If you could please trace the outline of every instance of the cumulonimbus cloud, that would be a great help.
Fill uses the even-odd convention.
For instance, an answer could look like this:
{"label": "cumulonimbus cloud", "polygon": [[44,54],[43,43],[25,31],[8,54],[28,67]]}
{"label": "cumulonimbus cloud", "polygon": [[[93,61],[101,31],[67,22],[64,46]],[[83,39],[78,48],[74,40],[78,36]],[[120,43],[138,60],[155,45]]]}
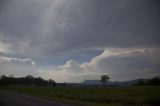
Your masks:
{"label": "cumulonimbus cloud", "polygon": [[[85,77],[94,78],[100,74],[106,73],[112,76],[111,79],[124,80],[128,78],[122,76],[125,74],[129,74],[126,76],[143,77],[145,73],[146,76],[158,74],[159,67],[158,63],[159,59],[160,35],[160,25],[159,2],[154,0],[131,0],[133,1],[125,0],[124,1],[116,0],[112,1],[108,0],[46,0],[34,0],[30,1],[26,0],[4,0],[0,2],[0,53],[4,55],[0,57],[1,61],[6,61],[6,68],[1,64],[1,70],[7,70],[2,72],[13,72],[17,70],[23,70],[23,64],[26,70],[28,67],[32,68],[35,63],[34,60],[38,63],[44,64],[40,68],[50,65],[58,64],[52,73],[56,75],[56,78],[63,76],[67,79],[73,77],[81,80]],[[81,57],[78,56],[82,54],[87,55],[86,51],[93,52],[94,55],[87,59],[83,56],[83,61],[79,61]],[[51,75],[51,71],[40,71],[41,75]],[[94,54],[97,51],[102,54]],[[29,74],[30,71],[24,70]],[[61,62],[57,63],[56,59]],[[67,60],[66,64],[63,63]],[[25,57],[30,57],[26,59]]]}
{"label": "cumulonimbus cloud", "polygon": [[91,59],[91,61],[82,63],[80,64],[78,61],[74,60],[70,60],[66,62],[66,64],[58,66],[55,70],[44,71],[40,70],[40,75],[41,75],[47,78],[52,77],[56,79],[61,82],[65,81],[74,82],[79,82],[84,80],[85,79],[91,80],[94,79],[99,79],[101,74],[107,74],[110,76],[111,80],[119,80],[121,81],[142,78],[150,78],[160,74],[159,69],[159,64],[160,60],[159,56],[160,50],[159,48],[144,48],[124,49],[117,49],[113,48],[115,49],[107,49],[99,55]]}

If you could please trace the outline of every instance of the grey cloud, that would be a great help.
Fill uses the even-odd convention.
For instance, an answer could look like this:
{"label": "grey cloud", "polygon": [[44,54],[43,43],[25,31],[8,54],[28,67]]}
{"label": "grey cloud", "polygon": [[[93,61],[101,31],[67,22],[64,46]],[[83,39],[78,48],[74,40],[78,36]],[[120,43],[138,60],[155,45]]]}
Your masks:
{"label": "grey cloud", "polygon": [[138,0],[130,1],[126,0],[122,1],[117,0],[113,1],[109,0],[89,0],[85,1],[75,0],[64,0],[60,1],[56,0],[45,0],[47,1],[39,0],[28,1],[22,0],[16,0],[12,1],[5,2],[5,6],[2,7],[0,13],[0,32],[6,36],[1,37],[1,42],[12,45],[12,50],[16,52],[21,54],[33,56],[37,56],[52,57],[56,55],[62,55],[72,53],[72,51],[78,52],[78,48],[82,50],[93,48],[112,47],[120,48],[137,47],[152,47],[159,46],[160,23],[159,4],[156,0]]}
{"label": "grey cloud", "polygon": [[[155,8],[153,4],[151,4],[151,1],[124,1],[126,2],[118,1],[98,1],[94,0],[91,4],[88,0],[85,5],[80,3],[80,6],[75,4],[76,8],[72,7],[67,10],[66,14],[59,14],[63,16],[60,17],[62,17],[66,16],[64,20],[67,26],[66,30],[57,32],[58,37],[60,41],[66,43],[66,45],[62,45],[62,47],[66,48],[70,47],[70,49],[73,48],[102,47],[125,47],[146,46],[153,46],[159,44],[158,37],[160,33],[158,29],[159,27],[159,17],[160,17],[158,8]],[[62,38],[61,40],[62,36],[68,36],[66,37],[65,38],[65,42]],[[77,11],[81,9],[81,12]],[[71,20],[73,21],[69,21],[69,19]],[[65,15],[68,14],[70,15]],[[61,43],[60,46],[61,48]]]}
{"label": "grey cloud", "polygon": [[[84,78],[98,78],[100,74],[107,73],[112,76],[113,80],[123,80],[135,77],[144,77],[156,75],[159,75],[159,66],[160,60],[159,56],[160,38],[160,11],[160,2],[156,0],[91,0],[31,0],[0,0],[0,50],[1,60],[11,60],[12,62],[0,62],[1,73],[18,73],[20,75],[39,72],[33,68],[34,61],[28,58],[34,58],[38,60],[53,60],[53,58],[69,57],[75,55],[80,55],[91,52],[104,51],[99,55],[94,57],[90,62],[82,63],[82,64],[77,61],[73,60],[68,61],[65,65],[60,65],[56,72],[55,77],[65,76],[64,80],[72,80],[72,78],[81,80]],[[128,77],[121,78],[123,75],[127,75]],[[41,75],[45,74],[40,70]],[[26,62],[30,64],[22,64]],[[26,69],[31,70],[33,71],[27,71]],[[11,72],[10,69],[14,69]]]}

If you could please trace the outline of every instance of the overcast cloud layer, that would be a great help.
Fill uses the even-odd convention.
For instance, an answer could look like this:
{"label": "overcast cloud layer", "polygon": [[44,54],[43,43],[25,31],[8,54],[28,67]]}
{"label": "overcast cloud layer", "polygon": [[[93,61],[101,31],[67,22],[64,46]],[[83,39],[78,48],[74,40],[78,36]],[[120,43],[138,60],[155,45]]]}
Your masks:
{"label": "overcast cloud layer", "polygon": [[7,74],[5,75],[13,74],[16,76],[24,76],[30,74],[36,76],[41,76],[47,79],[52,78],[61,82],[65,81],[74,82],[72,81],[79,82],[85,79],[98,79],[101,74],[108,74],[111,76],[111,80],[127,80],[139,78],[147,78],[160,75],[159,68],[160,58],[160,2],[157,0],[87,0],[15,0],[1,0],[0,3],[0,74]]}

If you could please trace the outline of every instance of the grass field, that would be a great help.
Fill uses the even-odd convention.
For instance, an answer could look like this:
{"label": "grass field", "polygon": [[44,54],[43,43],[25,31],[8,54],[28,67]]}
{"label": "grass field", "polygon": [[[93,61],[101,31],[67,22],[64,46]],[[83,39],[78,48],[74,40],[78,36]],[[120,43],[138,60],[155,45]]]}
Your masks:
{"label": "grass field", "polygon": [[81,88],[67,87],[62,88],[54,87],[47,87],[27,86],[9,86],[7,87],[0,87],[2,89],[6,89],[12,91],[24,93],[30,95],[36,96],[48,99],[61,100],[77,102],[86,104],[88,106],[159,106],[160,104],[160,86],[140,86],[120,87],[79,87]]}

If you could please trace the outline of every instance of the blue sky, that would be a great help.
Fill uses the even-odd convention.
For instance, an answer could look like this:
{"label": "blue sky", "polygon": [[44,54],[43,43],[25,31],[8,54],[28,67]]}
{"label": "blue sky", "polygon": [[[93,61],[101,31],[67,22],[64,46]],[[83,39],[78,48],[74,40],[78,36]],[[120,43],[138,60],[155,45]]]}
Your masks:
{"label": "blue sky", "polygon": [[0,74],[11,75],[18,77],[22,77],[28,75],[32,75],[36,77],[40,76],[46,79],[51,78],[58,82],[80,82],[86,79],[90,80],[95,79],[99,79],[101,74],[108,74],[113,81],[118,80],[122,81],[140,78],[149,78],[160,75],[160,54],[160,14],[159,9],[160,2],[156,0],[100,0],[39,0],[1,0],[0,3]]}

